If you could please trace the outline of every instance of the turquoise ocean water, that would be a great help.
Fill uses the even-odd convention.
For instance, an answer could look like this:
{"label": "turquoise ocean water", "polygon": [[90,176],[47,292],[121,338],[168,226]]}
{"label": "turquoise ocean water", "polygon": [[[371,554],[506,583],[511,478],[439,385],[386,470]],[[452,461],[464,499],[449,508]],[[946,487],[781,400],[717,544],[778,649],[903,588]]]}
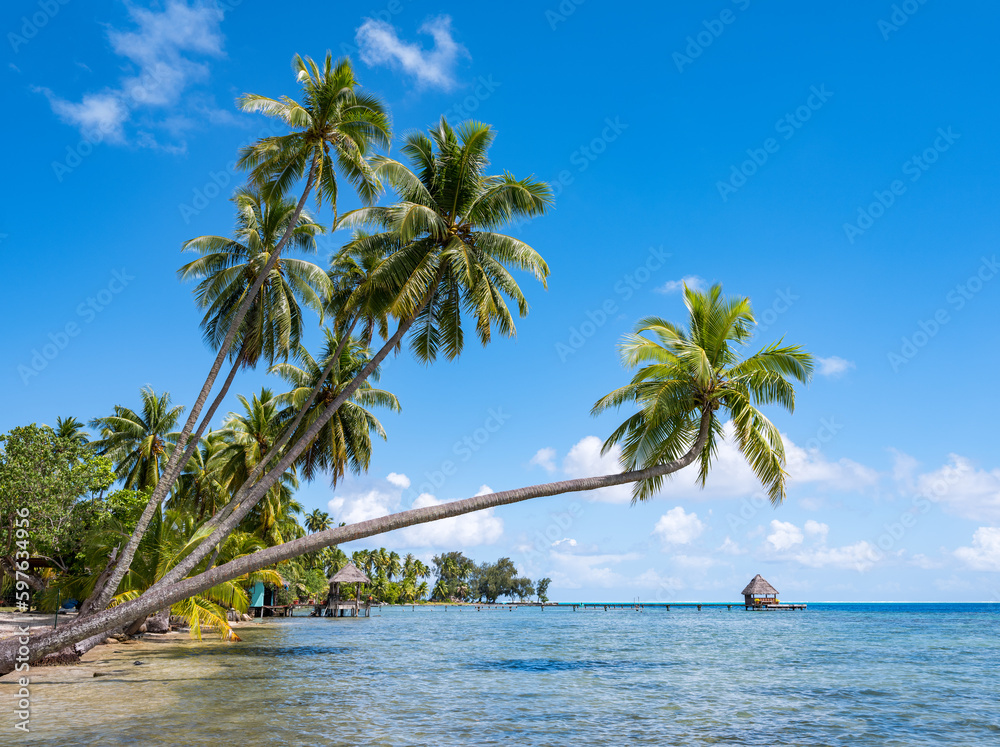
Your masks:
{"label": "turquoise ocean water", "polygon": [[531,608],[477,612],[469,608],[386,608],[369,619],[278,619],[240,631],[245,642],[165,645],[143,656],[147,664],[93,680],[37,685],[32,735],[17,744],[106,745],[298,744],[391,745],[679,745],[702,744],[791,745],[1000,745],[1000,605],[811,604],[805,612],[749,613],[740,608],[589,612]]}

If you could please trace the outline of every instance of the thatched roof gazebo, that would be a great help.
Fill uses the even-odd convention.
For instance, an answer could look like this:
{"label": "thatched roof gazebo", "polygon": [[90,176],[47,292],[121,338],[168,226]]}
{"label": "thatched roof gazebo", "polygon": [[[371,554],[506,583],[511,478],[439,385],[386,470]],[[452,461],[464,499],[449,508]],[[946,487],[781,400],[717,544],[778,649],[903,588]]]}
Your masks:
{"label": "thatched roof gazebo", "polygon": [[[360,611],[361,584],[371,584],[371,579],[352,563],[348,563],[328,580],[330,590],[327,608],[327,616],[343,616],[344,612],[350,610],[352,616],[358,616]],[[345,604],[340,603],[340,586],[343,582],[347,584],[353,583],[356,585],[354,602]],[[368,605],[364,604],[364,608],[368,616]]]}
{"label": "thatched roof gazebo", "polygon": [[759,574],[757,574],[744,589],[742,593],[745,599],[745,604],[748,609],[751,608],[769,605],[778,603],[777,597],[778,591]]}

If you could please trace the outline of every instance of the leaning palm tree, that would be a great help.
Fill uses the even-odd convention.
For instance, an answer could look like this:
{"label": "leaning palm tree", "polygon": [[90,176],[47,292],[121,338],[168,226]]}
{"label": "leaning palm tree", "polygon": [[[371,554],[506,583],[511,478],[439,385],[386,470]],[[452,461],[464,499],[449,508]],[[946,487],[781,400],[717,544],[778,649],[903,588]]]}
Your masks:
{"label": "leaning palm tree", "polygon": [[[201,236],[184,243],[183,250],[197,252],[202,256],[177,270],[181,280],[201,279],[194,293],[198,304],[205,312],[201,325],[206,343],[215,350],[220,347],[234,322],[235,313],[270,259],[296,212],[294,202],[279,196],[264,199],[260,189],[245,186],[232,197],[237,209],[237,223],[233,238],[211,235]],[[285,256],[278,261],[256,293],[248,311],[240,323],[236,341],[229,353],[235,368],[253,368],[262,357],[270,364],[287,357],[290,350],[299,345],[304,325],[302,305],[312,309],[321,319],[332,290],[330,278],[318,267],[309,261]],[[301,252],[316,253],[316,235],[324,231],[304,210],[292,228],[289,246]],[[231,372],[222,393],[223,397],[234,376]]]}
{"label": "leaning palm tree", "polygon": [[115,405],[113,415],[92,420],[89,426],[99,431],[101,438],[91,444],[97,453],[111,458],[115,465],[116,474],[127,489],[141,490],[155,487],[159,481],[161,462],[176,443],[178,434],[172,432],[183,410],[183,406],[171,407],[169,392],[157,395],[151,386],[140,390],[142,407],[139,412],[120,405]]}
{"label": "leaning palm tree", "polygon": [[106,607],[116,586],[121,580],[156,509],[176,480],[211,418],[211,414],[199,419],[224,362],[236,340],[253,299],[270,274],[295,227],[310,195],[316,187],[319,201],[329,200],[336,216],[337,168],[354,186],[363,202],[370,203],[377,196],[379,186],[365,158],[373,146],[388,148],[391,140],[391,126],[385,107],[377,97],[360,91],[349,61],[345,59],[334,65],[329,53],[322,68],[309,58],[295,57],[293,65],[302,95],[301,103],[286,96],[274,99],[254,94],[245,94],[239,103],[245,111],[258,112],[281,119],[292,131],[289,135],[265,138],[243,150],[239,166],[251,170],[253,181],[263,188],[268,198],[284,194],[296,180],[306,174],[303,191],[284,232],[267,262],[235,311],[212,366],[178,438],[178,448],[164,469],[164,479],[153,492],[133,533],[119,557],[110,561],[107,584],[94,596],[96,610]]}
{"label": "leaning palm tree", "polygon": [[[32,659],[112,628],[118,620],[149,614],[181,598],[253,570],[324,548],[398,529],[535,498],[639,482],[635,497],[645,499],[661,484],[655,481],[699,462],[697,479],[704,482],[720,439],[726,435],[723,418],[728,416],[737,444],[776,504],[785,494],[784,453],[780,438],[759,407],[775,404],[791,411],[795,404],[793,381],[808,382],[813,369],[813,358],[799,347],[775,343],[746,356],[755,321],[747,298],[724,299],[718,286],[704,293],[685,287],[684,298],[690,315],[687,328],[657,318],[640,323],[634,335],[625,339],[622,351],[625,365],[638,368],[631,383],[596,402],[596,412],[613,407],[636,407],[636,411],[609,437],[608,446],[622,444],[622,463],[626,471],[610,475],[587,477],[503,491],[406,511],[324,531],[232,561],[194,577],[159,588],[114,614],[106,612],[35,640]],[[15,643],[0,643],[0,672],[13,669],[17,648]],[[438,598],[450,591],[441,580],[433,593]],[[646,348],[647,342],[660,349]]]}
{"label": "leaning palm tree", "polygon": [[419,133],[409,135],[402,149],[413,169],[385,156],[373,158],[377,175],[396,190],[399,200],[392,206],[363,207],[345,214],[339,227],[372,228],[376,233],[358,235],[348,247],[383,257],[381,264],[357,295],[365,295],[370,305],[373,290],[381,294],[385,310],[400,320],[415,322],[411,344],[419,359],[433,361],[441,348],[449,359],[459,356],[464,346],[463,311],[473,317],[481,343],[488,344],[494,328],[506,337],[514,334],[515,327],[505,296],[513,300],[521,316],[527,315],[528,303],[508,268],[526,271],[545,284],[549,269],[539,254],[526,243],[497,231],[516,220],[543,214],[552,201],[549,186],[531,177],[518,180],[512,174],[488,175],[488,152],[496,133],[487,125],[469,121],[454,130],[444,117],[429,136]]}
{"label": "leaning palm tree", "polygon": [[739,349],[750,341],[754,319],[748,298],[724,299],[718,284],[704,294],[685,286],[684,297],[690,319],[687,330],[657,316],[642,320],[620,346],[624,365],[638,369],[631,382],[600,399],[593,408],[594,414],[623,406],[634,406],[637,410],[604,442],[603,453],[620,446],[622,467],[627,472],[651,470],[655,473],[634,483],[633,501],[650,499],[659,489],[667,472],[659,473],[658,468],[692,453],[699,463],[698,482],[704,486],[723,434],[723,414],[731,425],[739,449],[776,505],[785,497],[785,454],[780,432],[757,407],[776,404],[791,412],[794,408],[794,388],[790,379],[807,382],[813,371],[813,358],[799,347],[776,343],[743,359]]}
{"label": "leaning palm tree", "polygon": [[[321,471],[329,474],[332,484],[336,485],[349,467],[356,475],[364,472],[370,463],[373,434],[385,440],[385,432],[380,422],[367,408],[376,406],[399,412],[399,401],[389,392],[374,387],[366,380],[350,400],[337,410],[301,454],[295,465],[306,480],[313,480]],[[297,350],[301,367],[289,363],[279,364],[270,369],[294,387],[288,392],[278,396],[277,402],[287,406],[281,416],[288,421],[303,413],[299,430],[305,432],[368,362],[367,350],[356,342],[345,347],[327,330],[327,340],[323,357],[316,361],[304,347]],[[330,371],[329,358],[338,354],[339,364],[332,367],[332,375],[323,376]],[[307,401],[314,392],[318,392],[312,402]],[[378,380],[376,371],[370,379]]]}

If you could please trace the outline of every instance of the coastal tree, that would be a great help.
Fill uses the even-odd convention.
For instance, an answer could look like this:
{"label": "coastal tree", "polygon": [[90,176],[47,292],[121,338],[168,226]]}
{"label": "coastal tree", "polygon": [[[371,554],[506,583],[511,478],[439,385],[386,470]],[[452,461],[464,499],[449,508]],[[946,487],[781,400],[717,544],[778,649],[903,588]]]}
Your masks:
{"label": "coastal tree", "polygon": [[336,201],[338,168],[355,187],[363,201],[373,201],[379,186],[365,158],[373,147],[388,148],[391,137],[390,119],[380,99],[360,90],[348,58],[334,64],[329,52],[322,65],[297,55],[292,64],[300,87],[301,102],[286,96],[276,99],[248,93],[238,102],[244,111],[261,113],[278,119],[292,130],[288,135],[264,138],[242,151],[239,166],[250,170],[253,183],[265,189],[265,197],[282,195],[296,181],[305,176],[305,185],[285,231],[231,318],[210,370],[178,438],[178,447],[164,468],[163,480],[156,486],[137,525],[120,555],[109,561],[104,585],[96,590],[93,608],[105,608],[125,573],[157,506],[163,501],[198,444],[210,418],[198,420],[242,326],[242,322],[258,292],[277,263],[314,188],[319,200]]}
{"label": "coastal tree", "polygon": [[379,305],[399,322],[395,332],[296,439],[266,473],[231,499],[232,510],[216,522],[211,535],[164,579],[160,585],[180,580],[234,529],[284,471],[291,467],[345,402],[351,398],[413,327],[411,346],[419,360],[431,362],[441,348],[447,357],[455,357],[463,350],[462,311],[475,318],[477,334],[484,345],[490,341],[493,328],[510,337],[516,330],[504,297],[514,299],[522,316],[528,312],[527,301],[507,267],[528,272],[544,283],[549,268],[535,250],[523,242],[495,230],[518,219],[541,215],[551,203],[551,190],[544,183],[530,178],[519,180],[508,174],[493,177],[486,172],[494,130],[480,123],[464,123],[456,132],[443,117],[431,136],[411,134],[402,149],[411,160],[416,172],[389,158],[374,158],[376,176],[395,188],[401,201],[389,208],[361,208],[344,216],[342,226],[376,226],[382,230],[364,239],[369,249],[385,256],[361,291],[373,296],[372,314]]}
{"label": "coastal tree", "polygon": [[73,528],[81,518],[81,499],[110,487],[115,478],[111,461],[96,454],[71,433],[62,436],[50,427],[31,424],[0,434],[0,572],[14,579],[19,571],[32,589],[41,590],[45,585],[29,568],[28,558],[44,557],[62,566],[58,559],[68,548]]}
{"label": "coastal tree", "polygon": [[120,405],[114,406],[112,415],[93,419],[89,425],[100,433],[100,439],[90,443],[91,447],[99,454],[108,456],[114,463],[117,476],[127,489],[141,490],[156,487],[160,478],[162,461],[168,457],[178,438],[178,434],[172,431],[184,410],[183,406],[171,407],[171,399],[168,391],[158,395],[151,386],[140,389],[142,407],[139,411]]}

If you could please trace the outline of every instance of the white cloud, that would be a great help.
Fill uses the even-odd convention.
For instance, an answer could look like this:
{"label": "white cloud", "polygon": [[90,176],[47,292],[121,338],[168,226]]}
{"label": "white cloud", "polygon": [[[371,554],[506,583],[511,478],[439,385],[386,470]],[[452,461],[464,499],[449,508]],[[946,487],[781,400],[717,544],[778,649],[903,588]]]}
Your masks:
{"label": "white cloud", "polygon": [[695,275],[689,275],[677,280],[668,281],[661,287],[656,289],[657,292],[668,294],[682,291],[685,285],[694,290],[699,291],[704,291],[707,287],[706,281],[700,277]]}
{"label": "white cloud", "polygon": [[358,493],[344,493],[335,495],[327,504],[335,520],[351,524],[388,515],[399,508],[399,496],[394,494],[374,488],[370,490]]}
{"label": "white cloud", "polygon": [[[504,524],[502,519],[494,515],[494,509],[485,510],[409,527],[400,531],[400,537],[403,545],[409,547],[458,548],[492,544],[499,540],[503,533]],[[420,508],[442,504],[434,495],[423,493],[415,499],[411,508]],[[490,488],[484,485],[476,495],[481,495],[492,492]]]}
{"label": "white cloud", "polygon": [[772,545],[776,550],[781,551],[789,549],[794,546],[803,542],[804,536],[801,530],[794,524],[790,522],[784,522],[777,520],[770,521],[771,533],[767,536],[766,541]]}
{"label": "white cloud", "polygon": [[386,477],[387,481],[396,486],[403,489],[409,488],[411,484],[410,479],[405,474],[399,473],[391,472]]}
{"label": "white cloud", "polygon": [[818,370],[819,375],[830,377],[838,377],[850,370],[856,368],[855,363],[842,358],[838,356],[832,356],[827,358],[817,357],[816,360],[819,365]]}
{"label": "white cloud", "polygon": [[789,474],[788,485],[814,484],[820,487],[838,490],[857,490],[877,484],[880,476],[876,470],[846,458],[833,461],[828,460],[819,449],[808,449],[798,446],[783,435],[786,454],[786,470]]}
{"label": "white cloud", "polygon": [[559,540],[552,542],[551,547],[558,547],[564,545],[571,547],[577,547],[577,540],[570,538],[564,538]]}
{"label": "white cloud", "polygon": [[682,507],[677,506],[661,516],[653,530],[653,534],[657,535],[666,544],[688,544],[701,535],[705,528],[704,524],[698,517],[696,513],[686,513]]}
{"label": "white cloud", "polygon": [[881,556],[873,545],[866,541],[860,541],[854,544],[837,548],[820,547],[802,551],[794,555],[794,559],[804,565],[815,568],[828,567],[856,570],[860,572],[868,570],[878,562]]}
{"label": "white cloud", "polygon": [[43,93],[48,99],[53,112],[66,123],[76,126],[84,136],[92,138],[103,138],[112,143],[120,143],[124,141],[124,125],[129,117],[128,109],[116,93],[85,94],[79,104],[62,99],[46,88],[38,88],[37,91]]}
{"label": "white cloud", "polygon": [[932,501],[940,503],[946,510],[963,517],[979,521],[1000,521],[1000,469],[988,470],[979,469],[967,458],[952,453],[949,463],[934,471],[920,475],[916,481],[916,492]]}
{"label": "white cloud", "polygon": [[923,554],[914,554],[909,562],[910,564],[925,570],[929,570],[941,568],[945,565],[940,560],[935,560]]}
{"label": "white cloud", "polygon": [[[761,493],[763,489],[736,445],[731,422],[724,425],[724,440],[719,442],[716,456],[704,489],[697,485],[698,468],[696,464],[685,468],[664,483],[661,495],[674,498],[733,498]],[[875,485],[880,478],[877,471],[847,458],[831,461],[817,448],[802,448],[783,435],[786,456],[787,486],[810,485],[817,489],[842,490],[857,490]]]}
{"label": "white cloud", "polygon": [[177,101],[185,87],[193,80],[208,77],[208,66],[185,57],[184,52],[219,57],[222,53],[222,37],[218,28],[222,18],[222,11],[206,5],[191,6],[179,0],[169,0],[162,12],[129,6],[130,19],[138,26],[138,30],[125,32],[112,29],[109,33],[109,39],[115,52],[133,62],[138,68],[137,75],[122,80],[122,91],[129,97],[149,106],[165,106]]}
{"label": "white cloud", "polygon": [[[866,541],[860,541],[851,545],[833,548],[827,547],[825,543],[829,529],[828,525],[808,519],[804,526],[805,532],[793,523],[772,520],[770,524],[771,532],[765,540],[776,550],[782,552],[797,548],[789,557],[802,565],[815,568],[830,567],[866,571],[875,565],[882,557],[875,546]],[[811,547],[798,547],[804,543],[807,534],[814,543]]]}
{"label": "white cloud", "polygon": [[718,551],[729,555],[738,555],[746,553],[741,547],[728,536],[727,536],[722,544],[718,549]]}
{"label": "white cloud", "polygon": [[[617,444],[603,456],[601,450],[603,442],[595,436],[587,436],[575,444],[564,459],[563,468],[569,478],[588,477],[621,473],[619,462],[621,451]],[[631,483],[582,493],[583,497],[594,500],[616,503],[623,503],[631,500]]]}
{"label": "white cloud", "polygon": [[[127,141],[125,128],[135,110],[168,107],[175,108],[185,101],[183,94],[192,83],[209,77],[208,66],[192,57],[217,57],[223,55],[223,37],[219,29],[224,14],[220,9],[202,4],[190,5],[183,0],[168,0],[164,9],[159,11],[127,5],[133,30],[109,29],[108,38],[114,52],[128,61],[127,74],[115,86],[83,94],[79,102],[69,101],[44,88],[34,89],[47,97],[54,113],[65,122],[78,128],[84,136],[93,139],[98,133],[109,142],[122,143]],[[142,147],[160,147],[150,132],[138,132],[132,142]],[[168,150],[181,151],[183,146],[168,146]]]}
{"label": "white cloud", "polygon": [[369,19],[357,29],[356,38],[362,61],[371,66],[388,64],[398,67],[415,78],[419,85],[449,90],[455,86],[454,69],[459,57],[470,57],[466,48],[454,40],[451,29],[451,18],[446,15],[427,20],[419,29],[419,33],[431,35],[434,41],[434,49],[424,50],[419,44],[406,42],[400,39],[395,27],[384,21]]}
{"label": "white cloud", "polygon": [[555,462],[556,452],[554,448],[549,447],[545,447],[538,450],[534,456],[529,460],[529,464],[540,466],[548,472],[555,472],[557,468]]}
{"label": "white cloud", "polygon": [[[731,424],[727,422],[723,428],[724,438],[719,443],[711,472],[704,488],[697,484],[698,464],[689,466],[666,478],[659,496],[680,500],[696,498],[738,498],[762,493],[762,488],[736,445]],[[786,454],[787,483],[789,487],[808,485],[818,490],[856,491],[876,485],[880,479],[878,471],[847,458],[831,461],[817,448],[804,448],[797,445],[786,436],[782,436]],[[620,446],[614,445],[605,455],[600,452],[604,441],[592,435],[583,438],[572,447],[561,465],[567,477],[576,478],[620,473]],[[630,502],[632,494],[632,484],[627,484],[580,493],[587,500],[621,503]],[[536,452],[529,463],[542,465],[555,464],[556,451],[547,447]]]}
{"label": "white cloud", "polygon": [[955,556],[970,568],[981,571],[1000,571],[1000,527],[980,527],[974,532],[971,547],[960,547],[954,551]]}
{"label": "white cloud", "polygon": [[817,537],[824,542],[829,531],[829,527],[827,524],[815,521],[810,519],[805,522],[804,527],[806,534]]}

